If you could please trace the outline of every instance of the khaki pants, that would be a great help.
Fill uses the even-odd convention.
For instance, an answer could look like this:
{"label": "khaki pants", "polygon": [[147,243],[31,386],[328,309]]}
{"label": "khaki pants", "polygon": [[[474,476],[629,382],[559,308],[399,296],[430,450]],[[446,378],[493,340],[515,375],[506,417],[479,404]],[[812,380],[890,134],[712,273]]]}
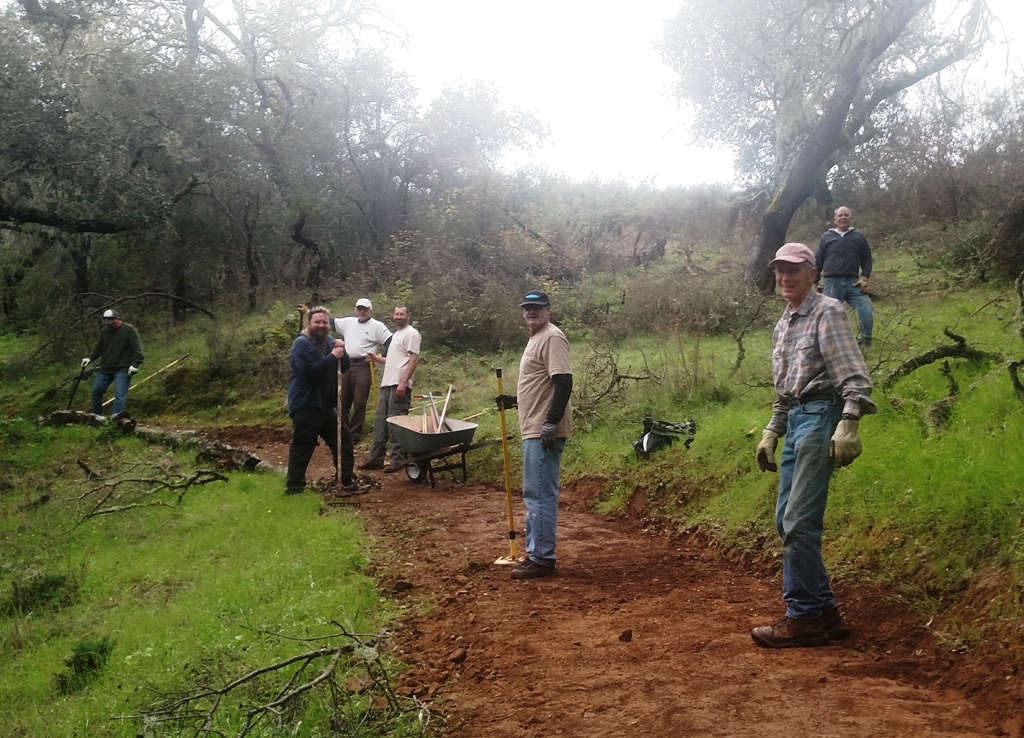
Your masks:
{"label": "khaki pants", "polygon": [[399,398],[396,385],[386,387],[381,387],[378,396],[378,401],[374,424],[374,436],[368,461],[372,463],[383,463],[386,455],[388,442],[391,441],[391,461],[398,461],[403,454],[399,442],[390,435],[390,426],[387,422],[387,418],[402,415],[407,415],[410,409],[412,391],[411,387],[407,388],[404,397]]}
{"label": "khaki pants", "polygon": [[368,362],[364,360],[352,363],[350,369],[342,375],[342,406],[341,410],[343,421],[348,428],[354,444],[358,443],[362,435],[364,427],[367,407],[367,403],[371,387],[371,374]]}

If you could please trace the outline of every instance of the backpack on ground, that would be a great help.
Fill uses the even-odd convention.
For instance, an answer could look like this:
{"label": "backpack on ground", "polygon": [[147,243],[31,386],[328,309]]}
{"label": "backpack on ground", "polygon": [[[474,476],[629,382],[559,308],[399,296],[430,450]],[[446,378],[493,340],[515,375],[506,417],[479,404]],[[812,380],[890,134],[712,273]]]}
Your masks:
{"label": "backpack on ground", "polygon": [[678,440],[684,439],[684,447],[688,449],[693,442],[697,428],[696,423],[692,419],[682,422],[663,421],[647,416],[643,419],[644,434],[632,444],[638,455],[645,457],[656,450],[670,446]]}

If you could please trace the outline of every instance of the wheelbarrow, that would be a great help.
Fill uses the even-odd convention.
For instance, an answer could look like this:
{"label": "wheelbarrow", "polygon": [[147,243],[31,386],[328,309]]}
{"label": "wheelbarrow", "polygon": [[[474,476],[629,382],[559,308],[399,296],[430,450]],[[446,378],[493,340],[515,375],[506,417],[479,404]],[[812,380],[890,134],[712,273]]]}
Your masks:
{"label": "wheelbarrow", "polygon": [[[493,439],[472,443],[478,424],[447,418],[443,425],[448,429],[440,432],[424,432],[422,420],[417,416],[404,415],[387,418],[391,432],[407,456],[398,462],[404,464],[407,477],[413,481],[421,482],[426,479],[432,489],[436,485],[435,475],[449,471],[454,481],[465,482],[467,478],[466,455],[469,451],[499,443],[501,439]],[[457,474],[461,470],[461,480]]]}

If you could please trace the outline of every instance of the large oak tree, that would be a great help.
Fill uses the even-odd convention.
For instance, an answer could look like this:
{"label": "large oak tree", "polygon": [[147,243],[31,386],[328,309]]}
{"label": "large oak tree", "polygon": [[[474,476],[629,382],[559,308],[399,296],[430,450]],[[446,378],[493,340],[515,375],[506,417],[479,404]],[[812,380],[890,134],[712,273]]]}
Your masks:
{"label": "large oak tree", "polygon": [[695,107],[698,134],[734,148],[740,170],[771,192],[748,252],[744,281],[768,291],[772,283],[768,262],[784,241],[790,223],[798,208],[826,183],[827,172],[858,146],[874,136],[877,111],[913,85],[975,54],[987,38],[987,12],[984,0],[962,0],[943,4],[928,0],[685,0],[678,13],[669,23],[661,46],[665,60],[679,75],[676,93]]}

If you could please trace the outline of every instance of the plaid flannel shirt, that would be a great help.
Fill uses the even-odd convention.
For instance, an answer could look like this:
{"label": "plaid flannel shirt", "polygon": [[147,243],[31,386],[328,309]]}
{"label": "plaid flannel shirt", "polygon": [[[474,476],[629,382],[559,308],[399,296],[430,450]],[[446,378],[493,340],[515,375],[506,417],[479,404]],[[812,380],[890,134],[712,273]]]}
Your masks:
{"label": "plaid flannel shirt", "polygon": [[834,392],[844,403],[843,412],[859,416],[877,412],[877,408],[871,397],[872,384],[866,364],[851,330],[848,317],[841,303],[812,290],[798,308],[787,307],[774,329],[772,341],[772,369],[776,396],[772,417],[767,429],[782,437],[788,428],[788,414],[792,399]]}

